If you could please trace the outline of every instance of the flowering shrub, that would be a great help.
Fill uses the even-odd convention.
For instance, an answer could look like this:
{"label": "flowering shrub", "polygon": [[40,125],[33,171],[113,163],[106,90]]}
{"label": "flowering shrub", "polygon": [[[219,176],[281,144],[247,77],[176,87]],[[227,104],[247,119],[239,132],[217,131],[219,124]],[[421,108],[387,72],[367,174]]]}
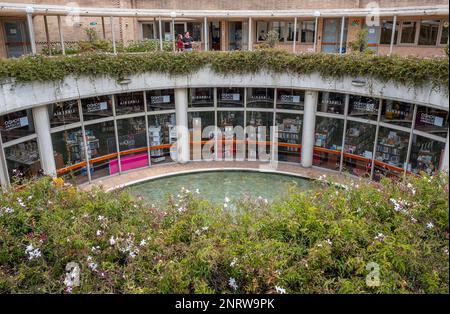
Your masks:
{"label": "flowering shrub", "polygon": [[[289,197],[272,204],[263,199],[224,200],[224,204],[212,205],[199,197],[201,191],[182,190],[179,195],[168,197],[166,206],[159,208],[131,195],[125,190],[107,194],[99,188],[84,192],[59,180],[44,178],[29,183],[23,189],[3,194],[0,199],[0,293],[300,293],[449,293],[448,216],[448,172],[432,177],[408,177],[404,183],[385,179],[380,183],[357,181],[339,187],[326,183],[324,176],[311,191],[301,192],[291,188]],[[74,269],[79,269],[79,285],[76,280],[78,275]]]}

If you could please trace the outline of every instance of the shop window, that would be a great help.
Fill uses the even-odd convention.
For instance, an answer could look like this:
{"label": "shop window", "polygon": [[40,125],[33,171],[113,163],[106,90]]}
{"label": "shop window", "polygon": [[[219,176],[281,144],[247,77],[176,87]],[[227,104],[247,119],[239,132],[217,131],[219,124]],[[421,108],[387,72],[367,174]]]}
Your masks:
{"label": "shop window", "polygon": [[381,121],[387,123],[401,126],[406,127],[411,127],[413,118],[414,105],[412,104],[391,100],[383,100],[382,103]]}
{"label": "shop window", "polygon": [[[194,141],[199,139],[194,136],[193,132],[194,124],[201,130],[201,134],[198,134],[202,141],[206,141],[214,139],[214,134],[213,130],[216,125],[215,122],[215,112],[188,112],[188,124],[191,136],[191,160],[197,159],[193,157],[194,149]],[[209,152],[210,154],[214,153],[214,147],[210,143]],[[204,143],[200,144],[201,149],[203,149]],[[202,152],[196,152],[201,156],[203,155]]]}
{"label": "shop window", "polygon": [[318,116],[316,119],[315,140],[315,144],[313,164],[317,166],[334,170],[339,170],[341,157],[342,143],[344,121],[340,119],[323,117]]}
{"label": "shop window", "polygon": [[365,119],[376,120],[378,119],[379,100],[374,98],[364,97],[362,96],[350,95],[349,100],[349,110],[348,115],[352,117]]}
{"label": "shop window", "polygon": [[198,42],[202,41],[202,23],[200,22],[187,22],[187,30],[190,34],[193,39],[194,42]]}
{"label": "shop window", "polygon": [[345,100],[346,96],[345,94],[326,92],[319,92],[319,99],[317,107],[317,111],[320,112],[324,112],[338,114],[343,115],[345,111]]}
{"label": "shop window", "polygon": [[74,129],[66,130],[54,133],[51,134],[53,147],[55,154],[55,163],[58,174],[64,178],[64,179],[76,184],[81,184],[87,182],[88,180],[84,146],[83,137],[81,128],[76,128]]}
{"label": "shop window", "polygon": [[418,106],[415,124],[415,129],[424,132],[445,138],[447,137],[448,127],[448,118],[449,114],[448,111],[431,108],[422,106]]}
{"label": "shop window", "polygon": [[373,156],[373,152],[376,129],[376,126],[370,124],[351,121],[348,121],[345,139],[344,150],[344,166],[343,170],[347,171],[356,176],[365,176],[370,175]]}
{"label": "shop window", "polygon": [[374,179],[379,180],[381,176],[386,176],[390,177],[395,176],[399,176],[403,171],[405,165],[409,139],[410,135],[408,132],[399,131],[383,127],[379,128],[377,147],[376,150]]}
{"label": "shop window", "polygon": [[2,137],[2,141],[6,142],[21,138],[25,136],[31,135],[35,132],[33,120],[32,110],[31,109],[27,110],[23,110],[7,114],[0,117],[0,130]]}
{"label": "shop window", "polygon": [[84,99],[81,100],[82,104],[83,115],[84,121],[92,120],[97,119],[109,117],[113,115],[112,106],[112,96],[106,95],[108,96],[101,96]]}
{"label": "shop window", "polygon": [[[392,33],[394,26],[394,24],[392,20],[382,20],[381,26],[380,39],[380,44],[390,44],[391,42],[392,37]],[[395,25],[394,42],[392,43],[396,44],[397,42],[399,25],[398,21]]]}
{"label": "shop window", "polygon": [[442,22],[442,28],[441,32],[440,43],[441,45],[445,45],[448,44],[449,36],[449,22],[446,20]]}
{"label": "shop window", "polygon": [[218,99],[217,104],[218,102],[218,107],[244,107],[244,88],[230,87],[232,88],[217,88],[217,95]]}
{"label": "shop window", "polygon": [[213,88],[190,88],[189,91],[189,101],[188,105],[193,108],[198,107],[214,107],[214,92]]}
{"label": "shop window", "polygon": [[49,113],[50,123],[51,127],[56,127],[64,125],[67,125],[75,123],[80,122],[80,117],[79,113],[78,100],[71,100],[73,101],[62,102],[49,105]]}
{"label": "shop window", "polygon": [[115,107],[116,115],[121,115],[144,112],[144,101],[142,92],[133,92],[131,93],[126,93],[115,95]]}
{"label": "shop window", "polygon": [[421,20],[420,23],[419,41],[419,45],[436,45],[437,41],[440,24],[440,20]]}
{"label": "shop window", "polygon": [[91,178],[95,179],[112,174],[113,161],[117,158],[117,150],[115,133],[113,120],[92,125],[85,126],[85,133],[87,145],[87,153],[90,164]]}
{"label": "shop window", "polygon": [[[177,140],[176,125],[176,121],[175,114],[162,114],[158,115],[154,115],[148,116],[149,139],[151,162],[152,165],[165,163],[173,161],[171,157],[171,147]],[[172,148],[175,149],[176,147]]]}
{"label": "shop window", "polygon": [[304,108],[304,101],[305,93],[303,90],[289,89],[277,89],[277,95],[276,108],[281,109],[299,110],[303,110]]}
{"label": "shop window", "polygon": [[249,108],[273,108],[274,106],[274,89],[270,88],[248,88],[247,91],[247,105],[245,105]]}
{"label": "shop window", "polygon": [[175,109],[174,89],[162,89],[160,90],[152,90],[146,92],[147,103],[147,107],[148,111],[171,110]]}
{"label": "shop window", "polygon": [[40,175],[41,171],[41,166],[40,159],[37,142],[36,140],[32,140],[26,142],[20,143],[4,149],[6,161],[11,182],[18,183],[22,183],[24,179],[28,179]]}
{"label": "shop window", "polygon": [[[273,128],[273,112],[267,112],[247,111],[246,118],[247,119],[246,126],[254,128],[253,134],[248,139],[249,141],[266,142],[266,145],[258,145],[255,143],[252,147],[256,147],[256,149],[248,149],[247,155],[249,159],[259,159],[259,151],[261,148],[265,148],[264,154],[269,155],[271,151],[271,138],[270,136],[271,128]],[[265,127],[265,132],[263,133],[260,132],[259,127]]]}
{"label": "shop window", "polygon": [[417,28],[417,22],[413,21],[404,21],[403,23],[402,21],[401,39],[401,43],[404,44],[413,44],[417,41],[415,41]]}
{"label": "shop window", "polygon": [[445,147],[445,143],[426,138],[418,135],[413,136],[412,144],[410,162],[411,164],[408,170],[416,174],[420,174],[422,172],[432,175],[436,173],[443,161]]}
{"label": "shop window", "polygon": [[[148,152],[147,147],[145,117],[137,117],[135,118],[117,120],[117,128],[120,157],[120,162],[121,172],[148,166]],[[118,163],[118,159],[116,159],[111,161],[110,171],[112,175],[119,171]]]}
{"label": "shop window", "polygon": [[278,128],[278,161],[294,162],[299,163],[301,160],[301,152],[302,130],[303,116],[299,114],[282,113],[278,113],[276,116],[276,124]]}
{"label": "shop window", "polygon": [[314,43],[315,33],[315,21],[301,21],[301,43]]}

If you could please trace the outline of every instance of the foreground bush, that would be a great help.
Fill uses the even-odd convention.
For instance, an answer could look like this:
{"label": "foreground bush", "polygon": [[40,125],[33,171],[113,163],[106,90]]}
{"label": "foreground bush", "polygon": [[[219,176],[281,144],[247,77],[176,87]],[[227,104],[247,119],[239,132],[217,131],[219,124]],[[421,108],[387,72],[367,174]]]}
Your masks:
{"label": "foreground bush", "polygon": [[[320,183],[312,191],[300,192],[292,188],[290,196],[271,205],[263,199],[244,199],[214,206],[199,198],[197,194],[184,190],[177,196],[170,196],[164,208],[157,208],[123,191],[109,194],[99,189],[82,193],[61,181],[44,178],[29,184],[22,190],[1,195],[0,203],[0,293],[303,293],[449,293],[448,218],[448,173],[434,177],[410,178],[404,184],[386,180],[380,183],[355,182],[340,188]],[[66,264],[76,262],[80,269],[80,286],[74,286],[72,278],[66,278]]]}

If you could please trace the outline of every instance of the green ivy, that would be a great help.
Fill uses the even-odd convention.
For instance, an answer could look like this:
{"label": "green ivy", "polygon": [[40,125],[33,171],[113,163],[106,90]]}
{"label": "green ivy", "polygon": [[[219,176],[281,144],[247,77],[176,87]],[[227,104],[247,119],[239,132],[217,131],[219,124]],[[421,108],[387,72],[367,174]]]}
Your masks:
{"label": "green ivy", "polygon": [[[225,74],[241,74],[256,73],[262,70],[268,70],[274,73],[288,73],[296,75],[306,75],[317,72],[324,78],[338,79],[347,76],[355,77],[362,76],[379,80],[385,83],[389,81],[415,88],[430,83],[434,89],[443,89],[447,94],[449,79],[448,73],[449,67],[448,58],[431,58],[388,56],[376,56],[361,54],[338,55],[332,54],[293,54],[278,50],[265,49],[252,52],[203,52],[181,53],[160,52],[140,53],[131,54],[121,53],[117,55],[97,53],[92,53],[70,56],[56,56],[52,57],[40,56],[33,57],[29,56],[16,59],[0,59],[0,82],[11,77],[18,82],[45,81],[61,81],[68,75],[83,76],[105,75],[119,79],[128,75],[149,72],[163,73],[173,75],[185,75],[194,73],[204,67],[211,66],[216,73]],[[141,47],[135,47],[138,52]]]}

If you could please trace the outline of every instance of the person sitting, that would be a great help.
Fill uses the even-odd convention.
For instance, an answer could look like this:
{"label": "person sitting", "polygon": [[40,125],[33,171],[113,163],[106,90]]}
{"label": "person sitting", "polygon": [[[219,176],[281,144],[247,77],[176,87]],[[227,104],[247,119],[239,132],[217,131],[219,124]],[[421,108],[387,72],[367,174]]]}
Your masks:
{"label": "person sitting", "polygon": [[184,45],[183,36],[182,34],[178,34],[177,39],[176,45],[177,49],[177,52],[182,52],[184,49]]}
{"label": "person sitting", "polygon": [[260,34],[258,38],[258,41],[265,41],[267,39],[267,35],[266,35],[264,30],[261,30]]}

